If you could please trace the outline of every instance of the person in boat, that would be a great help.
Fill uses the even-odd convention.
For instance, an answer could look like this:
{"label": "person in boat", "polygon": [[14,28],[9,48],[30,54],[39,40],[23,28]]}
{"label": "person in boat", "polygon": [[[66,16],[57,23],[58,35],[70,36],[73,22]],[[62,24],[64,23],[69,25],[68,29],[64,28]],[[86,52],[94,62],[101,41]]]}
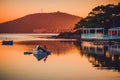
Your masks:
{"label": "person in boat", "polygon": [[44,44],[44,49],[48,50],[47,49],[47,46],[45,45]]}
{"label": "person in boat", "polygon": [[40,50],[40,45],[37,45],[36,49],[39,50]]}
{"label": "person in boat", "polygon": [[37,46],[37,50],[39,50],[43,52],[47,52],[45,51],[47,50],[39,45]]}

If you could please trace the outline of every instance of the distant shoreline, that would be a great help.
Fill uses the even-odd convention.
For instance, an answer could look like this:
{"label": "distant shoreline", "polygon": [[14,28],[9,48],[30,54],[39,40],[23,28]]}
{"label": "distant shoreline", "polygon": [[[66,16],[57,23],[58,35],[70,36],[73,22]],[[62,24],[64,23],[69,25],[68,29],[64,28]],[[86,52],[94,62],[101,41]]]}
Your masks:
{"label": "distant shoreline", "polygon": [[6,34],[13,35],[11,34],[22,35],[20,34],[25,35],[56,35],[56,36],[60,34],[58,33],[0,33],[1,36],[1,34],[5,34],[8,35]]}
{"label": "distant shoreline", "polygon": [[70,39],[81,39],[81,32],[80,31],[77,31],[73,32],[65,32],[58,34],[60,35],[54,36],[52,37],[57,38]]}

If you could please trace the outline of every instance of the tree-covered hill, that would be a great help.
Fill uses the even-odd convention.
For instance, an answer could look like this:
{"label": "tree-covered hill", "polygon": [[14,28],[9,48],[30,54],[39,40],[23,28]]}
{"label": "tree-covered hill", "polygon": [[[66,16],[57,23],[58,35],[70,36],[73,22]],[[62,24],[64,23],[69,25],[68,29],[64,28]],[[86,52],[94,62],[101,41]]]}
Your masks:
{"label": "tree-covered hill", "polygon": [[0,33],[58,33],[68,31],[72,31],[74,27],[74,26],[81,18],[81,17],[73,15],[66,13],[65,13],[58,11],[59,12],[47,13],[42,13],[30,14],[20,18],[10,21],[3,23],[0,24]]}
{"label": "tree-covered hill", "polygon": [[87,16],[81,20],[75,25],[74,29],[77,30],[84,28],[82,27],[89,28],[94,28],[92,27],[96,28],[100,27],[106,29],[108,29],[112,27],[120,27],[120,3],[116,4],[118,5],[111,4],[98,6],[93,9],[92,10],[88,15],[89,16]]}

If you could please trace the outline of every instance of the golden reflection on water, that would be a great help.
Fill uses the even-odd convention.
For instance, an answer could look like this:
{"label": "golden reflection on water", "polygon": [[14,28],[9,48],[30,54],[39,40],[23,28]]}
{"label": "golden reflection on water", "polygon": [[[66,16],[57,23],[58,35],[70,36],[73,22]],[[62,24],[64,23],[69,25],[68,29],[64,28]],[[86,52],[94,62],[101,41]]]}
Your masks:
{"label": "golden reflection on water", "polygon": [[[103,65],[99,62],[99,58],[97,61],[97,59],[94,55],[92,56],[86,52],[87,53],[81,53],[85,51],[83,51],[84,43],[82,46],[82,50],[79,49],[79,45],[77,48],[74,42],[48,41],[15,41],[13,46],[6,46],[0,45],[0,68],[0,79],[5,80],[45,80],[89,80],[87,79],[94,80],[104,80],[108,79],[111,80],[115,80],[113,79],[119,80],[120,76],[119,73],[111,71],[105,70],[96,70],[91,63],[97,65],[101,66]],[[43,60],[39,61],[32,55],[34,54],[28,55],[24,55],[25,50],[26,51],[30,51],[31,53],[36,46],[37,45],[47,45],[47,48],[52,52],[51,55],[49,55],[45,63]],[[91,47],[91,45],[87,43],[85,43],[85,47]],[[93,47],[102,48],[103,46],[98,47],[92,45],[92,48],[91,48],[93,51]],[[108,53],[105,54],[108,55]],[[118,79],[116,77],[117,75]]]}
{"label": "golden reflection on water", "polygon": [[[80,57],[78,53],[78,49],[72,44],[67,43],[68,44],[64,45],[65,43],[63,42],[45,42],[37,41],[39,42],[33,41],[16,41],[13,46],[6,46],[0,45],[0,62],[1,66],[0,73],[2,75],[3,79],[8,78],[6,77],[13,79],[19,79],[17,78],[23,79],[29,79],[30,76],[30,79],[35,78],[45,78],[50,77],[55,75],[55,78],[59,78],[60,75],[64,76],[66,73],[66,71],[64,72],[63,70],[69,70],[74,71],[74,67],[78,67],[75,65],[71,65],[71,63],[77,62],[75,61],[80,59],[79,58],[75,59],[72,58]],[[32,51],[34,47],[38,44],[42,45],[47,44],[48,49],[52,51],[52,55],[48,56],[48,58],[46,62],[45,63],[42,61],[38,62],[35,57],[31,54],[32,55],[24,55],[24,52],[27,51]],[[47,74],[50,74],[46,76],[43,76]],[[26,75],[28,75],[28,77],[26,78]],[[68,74],[69,71],[67,71]],[[39,76],[40,74],[41,76],[41,77]],[[64,65],[65,65],[67,66],[63,66]],[[20,76],[21,74],[21,78]],[[75,54],[77,55],[74,55]],[[67,62],[67,65],[66,64]],[[18,77],[15,77],[16,76]]]}
{"label": "golden reflection on water", "polygon": [[86,56],[87,57],[89,62],[93,64],[92,65],[98,69],[114,70],[120,72],[120,61],[119,56],[120,58],[119,44],[109,45],[97,45],[93,46],[93,43],[89,42],[82,42],[81,50],[82,54]]}

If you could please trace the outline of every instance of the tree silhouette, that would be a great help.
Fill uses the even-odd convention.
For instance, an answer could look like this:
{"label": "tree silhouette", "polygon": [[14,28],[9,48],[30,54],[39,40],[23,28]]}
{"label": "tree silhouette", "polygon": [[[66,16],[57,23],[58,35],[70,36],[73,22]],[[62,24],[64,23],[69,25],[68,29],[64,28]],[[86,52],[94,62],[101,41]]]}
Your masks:
{"label": "tree silhouette", "polygon": [[108,33],[108,29],[112,27],[120,27],[120,3],[118,3],[118,5],[109,4],[104,6],[105,5],[98,6],[92,9],[92,11],[87,15],[89,16],[87,16],[77,23],[74,28],[76,30],[78,30],[84,27],[89,28],[100,28],[98,27],[104,28],[105,32],[106,35]]}

